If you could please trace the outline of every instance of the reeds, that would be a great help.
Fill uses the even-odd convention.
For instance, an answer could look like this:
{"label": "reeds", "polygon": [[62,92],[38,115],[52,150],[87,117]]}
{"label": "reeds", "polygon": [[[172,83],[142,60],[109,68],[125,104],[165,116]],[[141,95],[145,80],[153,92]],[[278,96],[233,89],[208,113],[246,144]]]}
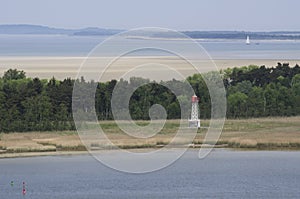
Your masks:
{"label": "reeds", "polygon": [[[264,118],[254,119],[232,120],[226,120],[221,136],[217,141],[215,147],[225,147],[243,149],[300,149],[300,117],[291,117],[287,118]],[[76,131],[63,131],[61,132],[41,132],[19,133],[0,134],[0,153],[44,152],[51,151],[85,151],[86,147],[82,143]],[[101,121],[100,124],[107,136],[113,144],[107,143],[105,139],[95,141],[92,138],[89,142],[89,149],[96,150],[103,150],[120,148],[124,149],[147,148],[156,148],[163,147],[169,144],[176,134],[179,129],[180,120],[168,120],[161,132],[152,137],[146,139],[138,138],[134,138],[121,131],[114,121]],[[170,145],[172,147],[180,147],[184,146],[199,147],[205,145],[214,143],[204,142],[207,131],[207,128],[199,130],[191,146],[187,142],[184,138],[177,140],[177,144]],[[201,125],[205,127],[209,126],[209,120],[202,120]],[[137,121],[137,124],[143,125],[147,125],[148,121]]]}

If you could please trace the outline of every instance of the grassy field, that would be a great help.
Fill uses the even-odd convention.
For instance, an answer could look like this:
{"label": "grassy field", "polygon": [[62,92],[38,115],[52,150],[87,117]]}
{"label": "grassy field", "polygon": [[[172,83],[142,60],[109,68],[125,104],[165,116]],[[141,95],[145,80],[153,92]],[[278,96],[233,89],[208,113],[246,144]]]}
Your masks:
{"label": "grassy field", "polygon": [[[246,148],[269,149],[282,149],[286,148],[291,149],[300,149],[300,117],[285,117],[281,118],[280,117],[276,118],[262,118],[242,120],[226,120],[223,130],[222,134],[217,144],[227,144],[231,148]],[[203,136],[200,134],[194,142],[203,140]]]}
{"label": "grassy field", "polygon": [[[273,149],[296,149],[300,149],[300,117],[279,117],[277,118],[260,118],[256,119],[226,120],[221,136],[217,143],[216,147],[224,147],[242,149],[262,149],[266,150]],[[38,132],[18,133],[0,134],[0,155],[29,152],[51,152],[74,151],[85,151],[86,147],[81,142],[76,131],[63,131],[61,132]],[[161,131],[156,135],[147,139],[141,138],[134,138],[122,132],[113,121],[101,121],[100,124],[106,135],[114,145],[124,149],[139,148],[156,148],[161,147],[169,143],[174,137],[179,127],[179,120],[169,120]],[[113,148],[112,145],[107,144],[103,138],[98,139],[90,139],[88,142],[88,147],[93,150],[102,149],[108,149]],[[198,130],[196,137],[190,147],[201,147],[204,142],[204,138],[208,129],[203,128]],[[149,123],[145,121],[136,121],[139,125],[144,126]],[[209,121],[203,119],[202,126],[208,126]],[[189,144],[182,140],[176,140],[181,144]]]}

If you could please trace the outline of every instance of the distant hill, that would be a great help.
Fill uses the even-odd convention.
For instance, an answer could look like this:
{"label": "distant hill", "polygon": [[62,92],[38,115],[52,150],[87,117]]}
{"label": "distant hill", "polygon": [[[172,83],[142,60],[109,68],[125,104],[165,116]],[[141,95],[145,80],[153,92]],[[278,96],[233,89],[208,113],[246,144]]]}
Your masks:
{"label": "distant hill", "polygon": [[[80,29],[72,29],[54,28],[46,26],[35,25],[23,24],[14,24],[10,25],[0,25],[0,34],[49,34],[51,35],[56,34],[65,35],[88,36],[94,36],[113,35],[121,32],[123,30],[117,29],[108,29],[93,27],[84,28]],[[192,38],[197,39],[245,39],[248,34],[251,39],[256,39],[263,40],[267,39],[286,40],[300,40],[300,31],[287,31],[265,32],[256,32],[234,31],[181,31],[185,34]],[[136,35],[127,35],[130,36],[142,37],[159,38],[175,38],[179,36],[173,32],[167,31],[160,33],[151,33],[142,31]]]}
{"label": "distant hill", "polygon": [[96,28],[93,27],[81,29],[67,29],[55,28],[44,26],[37,25],[19,24],[14,24],[12,25],[0,25],[0,34],[49,34],[74,35],[83,35],[81,36],[90,35],[110,35],[115,34],[121,32],[121,30],[110,29]]}
{"label": "distant hill", "polygon": [[121,30],[112,29],[108,29],[98,28],[91,27],[89,28],[81,29],[74,32],[73,35],[85,36],[92,35],[111,35],[116,34],[121,32]]}
{"label": "distant hill", "polygon": [[51,28],[46,26],[32,25],[27,25],[25,24],[19,25],[15,24],[17,25],[0,25],[0,34],[71,34],[75,31],[73,30],[63,29],[55,28]]}

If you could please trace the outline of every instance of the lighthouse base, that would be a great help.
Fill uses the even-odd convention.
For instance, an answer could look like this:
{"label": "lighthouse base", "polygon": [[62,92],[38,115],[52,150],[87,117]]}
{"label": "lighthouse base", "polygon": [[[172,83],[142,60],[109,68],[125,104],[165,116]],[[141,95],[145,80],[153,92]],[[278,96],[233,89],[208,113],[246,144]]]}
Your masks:
{"label": "lighthouse base", "polygon": [[200,128],[200,120],[189,120],[189,128]]}

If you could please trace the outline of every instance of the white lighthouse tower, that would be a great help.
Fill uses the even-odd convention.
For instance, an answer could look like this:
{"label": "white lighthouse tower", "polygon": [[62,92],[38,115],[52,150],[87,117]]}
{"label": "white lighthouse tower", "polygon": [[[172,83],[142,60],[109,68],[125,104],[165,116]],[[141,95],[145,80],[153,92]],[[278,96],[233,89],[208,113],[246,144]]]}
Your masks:
{"label": "white lighthouse tower", "polygon": [[193,95],[191,100],[192,104],[191,117],[189,120],[189,127],[192,128],[200,128],[199,110],[199,104],[198,106],[199,98],[195,95]]}

